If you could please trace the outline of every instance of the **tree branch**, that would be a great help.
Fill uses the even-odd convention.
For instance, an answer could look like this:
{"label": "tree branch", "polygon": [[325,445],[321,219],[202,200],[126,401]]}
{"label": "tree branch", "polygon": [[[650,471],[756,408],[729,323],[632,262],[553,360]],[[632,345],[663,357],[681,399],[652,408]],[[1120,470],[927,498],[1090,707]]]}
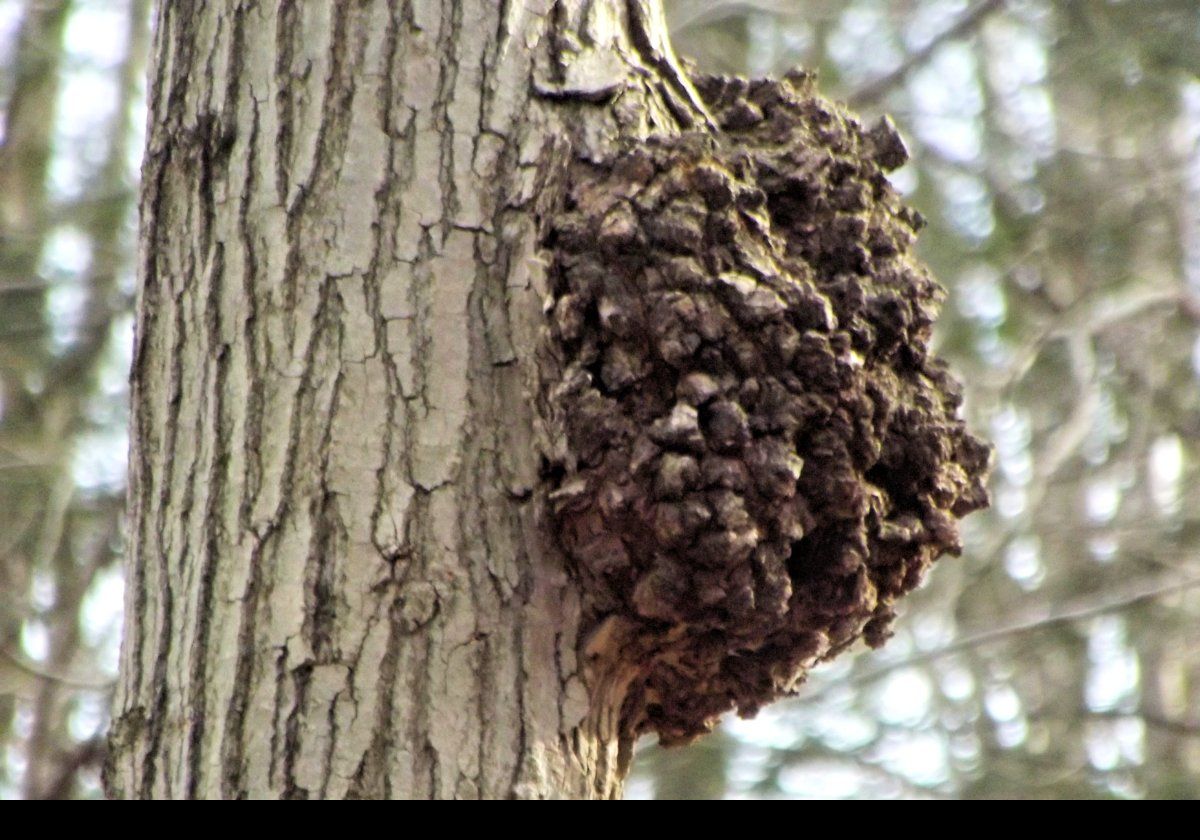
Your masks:
{"label": "tree branch", "polygon": [[99,679],[56,673],[36,666],[26,660],[22,657],[4,648],[0,648],[0,658],[4,659],[14,668],[30,677],[39,681],[56,683],[66,688],[91,691],[110,691],[114,685],[114,681],[109,679]]}
{"label": "tree branch", "polygon": [[80,744],[65,757],[52,783],[43,791],[39,792],[37,798],[44,800],[62,800],[68,798],[80,771],[87,766],[99,766],[103,761],[106,750],[106,744],[103,736],[95,736]]}
{"label": "tree branch", "polygon": [[877,102],[890,90],[902,81],[915,69],[926,62],[939,47],[948,41],[963,37],[979,26],[989,15],[1002,7],[1006,0],[983,0],[955,23],[934,37],[925,46],[913,53],[894,70],[875,80],[867,83],[849,96],[848,103],[857,108]]}
{"label": "tree branch", "polygon": [[1200,735],[1200,722],[1170,718],[1159,714],[1137,710],[1126,712],[1114,710],[1110,711],[1097,711],[1085,710],[1082,714],[1088,717],[1095,718],[1117,720],[1132,718],[1140,720],[1148,726],[1173,734],[1191,737]]}
{"label": "tree branch", "polygon": [[865,685],[904,668],[933,661],[949,655],[1041,629],[1085,619],[1121,610],[1139,603],[1200,586],[1200,577],[1164,581],[1160,579],[1115,597],[1079,599],[1062,610],[1052,613],[1048,610],[1004,627],[964,635],[961,639],[941,647],[878,666],[866,673],[844,680],[827,684],[798,696],[801,702],[812,701],[839,687]]}

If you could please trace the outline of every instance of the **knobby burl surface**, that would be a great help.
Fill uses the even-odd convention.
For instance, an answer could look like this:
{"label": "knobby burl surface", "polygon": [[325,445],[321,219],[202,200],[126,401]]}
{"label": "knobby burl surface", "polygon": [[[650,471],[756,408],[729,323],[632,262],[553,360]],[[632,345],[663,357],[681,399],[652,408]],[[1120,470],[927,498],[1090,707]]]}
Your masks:
{"label": "knobby burl surface", "polygon": [[567,175],[562,207],[546,221],[552,280],[548,348],[562,376],[544,384],[542,409],[559,428],[566,444],[546,470],[556,533],[582,582],[597,629],[625,671],[620,721],[624,735],[655,731],[666,744],[708,731],[720,714],[734,708],[744,715],[795,689],[809,668],[863,638],[874,647],[888,639],[897,599],[916,586],[937,556],[960,551],[957,519],[984,506],[988,448],[968,433],[958,415],[961,389],[927,347],[943,291],[910,251],[922,219],[903,205],[883,174],[907,158],[900,138],[886,121],[870,131],[817,93],[809,76],[795,73],[781,81],[703,78],[696,81],[723,134],[695,134],[631,146],[604,163],[575,161]]}

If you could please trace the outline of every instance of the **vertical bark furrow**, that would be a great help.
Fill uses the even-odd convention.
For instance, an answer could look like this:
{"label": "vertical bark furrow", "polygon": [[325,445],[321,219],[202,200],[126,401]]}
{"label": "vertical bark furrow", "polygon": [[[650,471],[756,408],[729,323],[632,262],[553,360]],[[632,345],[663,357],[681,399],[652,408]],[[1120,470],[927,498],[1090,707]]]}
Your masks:
{"label": "vertical bark furrow", "polygon": [[[236,219],[234,223],[236,247],[231,248],[240,268],[241,282],[234,297],[239,302],[239,325],[231,328],[231,352],[240,373],[241,392],[230,395],[233,399],[245,397],[246,410],[232,424],[238,431],[230,445],[228,468],[242,494],[225,518],[226,534],[246,556],[245,569],[224,569],[221,596],[235,604],[222,628],[220,645],[233,645],[232,680],[219,687],[224,720],[219,737],[220,795],[228,800],[245,796],[243,751],[246,713],[256,651],[254,640],[258,605],[257,595],[262,585],[262,549],[268,533],[256,531],[252,509],[260,488],[263,469],[261,458],[261,437],[263,426],[263,375],[257,336],[259,304],[255,290],[264,275],[256,233],[250,219],[253,197],[258,184],[260,123],[259,103],[231,80],[227,85],[227,112],[231,121],[245,113],[249,124],[241,141],[247,150],[241,157],[243,172],[237,173],[238,160],[235,156],[229,180],[239,188]],[[245,48],[242,35],[234,39],[240,54]],[[243,18],[239,16],[238,33],[245,33]],[[231,65],[240,73],[245,71],[240,61]]]}
{"label": "vertical bark furrow", "polygon": [[461,60],[462,16],[464,3],[441,4],[441,18],[436,38],[436,55],[441,56],[435,98],[431,110],[430,124],[438,150],[438,177],[441,195],[440,217],[435,222],[444,241],[458,214],[459,208],[455,167],[455,139],[458,128],[451,114]]}
{"label": "vertical bark furrow", "polygon": [[[108,778],[111,793],[149,797],[493,797],[614,796],[620,789],[620,753],[606,736],[587,728],[588,692],[576,655],[581,608],[579,594],[546,532],[537,494],[539,433],[533,421],[542,283],[532,206],[542,159],[566,138],[609,145],[622,121],[601,103],[531,99],[529,85],[550,11],[550,0],[304,4],[287,0],[265,8],[226,1],[160,7],[143,203],[141,287],[134,378],[128,631]],[[569,1],[571,27],[599,27],[600,36],[563,40],[635,55],[620,18]],[[649,84],[625,95],[661,116],[667,109]]]}
{"label": "vertical bark furrow", "polygon": [[274,109],[276,114],[276,123],[279,128],[276,138],[277,154],[274,170],[276,200],[280,206],[287,207],[290,194],[291,174],[290,167],[293,157],[293,100],[294,44],[302,35],[296,0],[279,0],[273,20],[275,60],[273,66]]}
{"label": "vertical bark furrow", "polygon": [[223,256],[224,245],[216,245],[206,273],[211,279],[211,286],[206,292],[204,320],[207,328],[207,377],[210,383],[203,419],[203,426],[220,430],[216,435],[206,436],[199,422],[196,437],[207,442],[209,448],[206,467],[207,481],[200,487],[205,494],[197,529],[200,539],[195,599],[191,602],[194,612],[188,688],[184,696],[187,702],[187,715],[182,717],[189,725],[187,757],[187,794],[190,799],[198,795],[210,689],[208,683],[209,663],[214,654],[210,644],[213,610],[214,587],[220,561],[223,528],[221,505],[224,499],[228,461],[228,433],[230,425],[225,398],[228,383],[229,361],[228,347],[222,339],[221,301],[225,271]]}

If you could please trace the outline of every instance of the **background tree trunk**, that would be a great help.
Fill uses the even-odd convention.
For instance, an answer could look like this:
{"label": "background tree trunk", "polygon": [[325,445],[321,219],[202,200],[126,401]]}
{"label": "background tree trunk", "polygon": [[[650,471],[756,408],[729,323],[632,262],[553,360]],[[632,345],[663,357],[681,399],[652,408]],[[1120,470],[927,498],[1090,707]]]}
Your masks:
{"label": "background tree trunk", "polygon": [[105,784],[113,797],[610,797],[619,794],[629,751],[602,710],[589,710],[588,689],[577,655],[581,598],[556,551],[540,537],[534,349],[544,294],[533,211],[545,162],[566,148],[599,153],[617,138],[677,131],[698,116],[690,87],[674,69],[657,1],[444,0],[253,4],[160,3],[152,61],[149,135],[144,168],[133,401],[126,629]]}

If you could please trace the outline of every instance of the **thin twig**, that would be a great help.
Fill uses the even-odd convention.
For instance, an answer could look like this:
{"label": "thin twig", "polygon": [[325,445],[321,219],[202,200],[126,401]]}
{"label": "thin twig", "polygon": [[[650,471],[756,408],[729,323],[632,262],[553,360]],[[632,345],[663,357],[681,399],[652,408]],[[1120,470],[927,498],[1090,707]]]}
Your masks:
{"label": "thin twig", "polygon": [[14,667],[30,676],[42,681],[53,682],[72,689],[107,692],[112,689],[114,684],[112,680],[105,680],[54,673],[36,666],[19,656],[6,649],[0,648],[0,657],[6,660]]}
{"label": "thin twig", "polygon": [[1105,711],[1095,711],[1087,710],[1082,713],[1087,717],[1116,720],[1134,718],[1140,720],[1150,727],[1174,734],[1186,736],[1195,736],[1200,735],[1200,722],[1170,718],[1159,714],[1137,710],[1130,712],[1125,712],[1117,710]]}
{"label": "thin twig", "polygon": [[960,639],[937,649],[921,652],[896,661],[880,665],[868,672],[845,680],[829,683],[799,696],[800,702],[809,702],[846,685],[858,686],[868,684],[898,670],[936,660],[955,653],[989,644],[1041,629],[1094,617],[1126,608],[1147,601],[1200,586],[1200,576],[1180,580],[1176,578],[1165,582],[1160,579],[1153,583],[1115,597],[1081,599],[1056,612],[1045,612],[1000,628],[967,634]]}
{"label": "thin twig", "polygon": [[857,108],[877,102],[890,90],[901,82],[915,69],[926,62],[939,47],[944,43],[964,36],[980,25],[987,16],[1001,8],[1007,0],[983,0],[979,4],[967,12],[955,23],[930,40],[925,46],[909,55],[907,59],[892,71],[873,81],[867,83],[848,97],[849,103]]}
{"label": "thin twig", "polygon": [[711,25],[732,18],[756,12],[779,16],[790,15],[799,15],[800,11],[786,0],[703,0],[703,2],[686,4],[676,3],[669,7],[668,20],[673,34],[697,25]]}

